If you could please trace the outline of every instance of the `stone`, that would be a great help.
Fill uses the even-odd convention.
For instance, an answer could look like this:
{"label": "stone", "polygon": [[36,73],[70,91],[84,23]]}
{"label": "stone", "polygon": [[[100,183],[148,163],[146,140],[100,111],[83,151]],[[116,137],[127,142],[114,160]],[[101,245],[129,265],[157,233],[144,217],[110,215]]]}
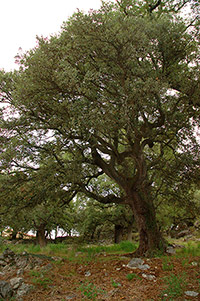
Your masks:
{"label": "stone", "polygon": [[17,296],[20,297],[25,295],[29,293],[33,288],[33,286],[25,283],[22,283],[22,284],[17,291]]}
{"label": "stone", "polygon": [[48,272],[53,269],[53,265],[50,263],[46,265],[41,268],[41,272]]}
{"label": "stone", "polygon": [[2,266],[4,266],[15,263],[15,253],[11,250],[8,248],[6,249],[5,249],[2,256],[1,255],[1,260]]}
{"label": "stone", "polygon": [[7,264],[4,260],[0,260],[0,266],[6,266]]}
{"label": "stone", "polygon": [[169,254],[175,254],[176,252],[176,250],[172,247],[170,246],[166,248],[166,252]]}
{"label": "stone", "polygon": [[15,266],[14,265],[12,266],[7,265],[3,267],[2,270],[2,271],[6,273],[11,272],[13,272],[15,270]]}
{"label": "stone", "polygon": [[22,268],[17,270],[17,274],[18,276],[23,274],[24,273],[24,269]]}
{"label": "stone", "polygon": [[5,258],[6,257],[10,257],[8,256],[13,257],[15,256],[15,253],[11,250],[8,248],[6,248],[3,253],[3,257]]}
{"label": "stone", "polygon": [[22,256],[18,258],[17,257],[16,266],[21,269],[26,267],[28,264],[28,258],[23,256]]}
{"label": "stone", "polygon": [[14,277],[16,278],[12,278],[10,281],[10,283],[13,289],[15,289],[19,288],[19,287],[22,283],[23,282],[23,278],[19,277]]}
{"label": "stone", "polygon": [[140,258],[135,258],[131,259],[131,260],[127,265],[127,267],[134,269],[138,268],[138,267],[143,265],[144,264],[144,260],[143,260]]}
{"label": "stone", "polygon": [[5,281],[0,281],[0,296],[3,298],[8,299],[6,298],[11,298],[13,294],[13,290],[10,284],[11,283],[9,283]]}
{"label": "stone", "polygon": [[192,262],[191,265],[194,266],[198,266],[198,263],[196,262]]}
{"label": "stone", "polygon": [[86,271],[88,272],[85,272],[85,276],[87,277],[91,276],[91,272],[90,271]]}
{"label": "stone", "polygon": [[185,291],[185,295],[193,297],[196,297],[200,294],[194,291]]}
{"label": "stone", "polygon": [[37,266],[34,266],[34,265],[30,263],[26,265],[24,269],[24,270],[28,271],[27,270],[35,269],[33,270],[37,269]]}
{"label": "stone", "polygon": [[143,264],[145,265],[139,265],[138,268],[142,270],[146,270],[150,268],[151,267],[147,264]]}
{"label": "stone", "polygon": [[147,264],[144,264],[144,260],[143,260],[140,258],[134,258],[128,263],[127,267],[131,268],[132,269],[137,269],[137,268],[142,270],[146,270],[150,268],[151,267]]}
{"label": "stone", "polygon": [[148,275],[143,273],[142,276],[144,278],[148,280],[154,280],[157,278],[153,275]]}
{"label": "stone", "polygon": [[43,259],[41,258],[34,257],[30,257],[31,261],[34,267],[36,264],[39,268],[43,263]]}

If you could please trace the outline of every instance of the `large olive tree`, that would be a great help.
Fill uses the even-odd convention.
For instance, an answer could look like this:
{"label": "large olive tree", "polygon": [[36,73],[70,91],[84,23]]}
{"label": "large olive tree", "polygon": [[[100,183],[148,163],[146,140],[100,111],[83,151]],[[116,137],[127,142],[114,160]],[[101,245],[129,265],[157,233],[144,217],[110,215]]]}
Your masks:
{"label": "large olive tree", "polygon": [[[53,158],[59,168],[54,172],[57,177],[62,176],[64,191],[79,191],[103,203],[127,203],[133,212],[140,236],[140,241],[137,253],[140,255],[164,248],[164,242],[156,222],[156,214],[154,206],[155,189],[158,185],[159,180],[170,179],[175,191],[186,181],[194,180],[198,169],[198,146],[194,133],[198,121],[199,73],[198,24],[182,19],[175,14],[187,1],[182,1],[179,6],[177,1],[129,1],[113,3],[104,3],[100,10],[85,14],[78,12],[63,25],[60,34],[47,39],[38,38],[38,46],[19,58],[20,67],[10,99],[18,114],[12,117],[10,123],[5,121],[12,128],[14,123],[15,128],[8,147],[12,149],[12,137],[20,144],[18,160],[24,164],[23,158],[37,162],[46,156]],[[97,188],[93,189],[92,180],[105,173],[118,187],[114,194],[112,189],[99,194]],[[170,150],[170,161],[168,154]]]}

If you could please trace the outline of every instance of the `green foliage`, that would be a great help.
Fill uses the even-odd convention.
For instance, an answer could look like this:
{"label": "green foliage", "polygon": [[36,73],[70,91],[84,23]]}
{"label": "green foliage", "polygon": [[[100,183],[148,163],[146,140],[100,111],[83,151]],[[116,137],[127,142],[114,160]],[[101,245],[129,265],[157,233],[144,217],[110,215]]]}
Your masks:
{"label": "green foliage", "polygon": [[[83,194],[78,193],[76,200],[73,201],[73,207],[76,213],[74,227],[87,242],[91,240],[95,241],[104,240],[108,239],[114,236],[115,226],[121,226],[126,234],[128,228],[131,227],[133,228],[134,220],[133,214],[130,210],[129,206],[118,204],[102,204],[90,198],[88,198]],[[106,176],[102,176],[97,179],[91,181],[91,184],[96,191],[101,194],[105,194],[109,191],[116,192],[117,194],[118,187]],[[126,239],[126,237],[123,238]]]}
{"label": "green foliage", "polygon": [[112,282],[112,286],[115,288],[117,288],[121,286],[121,284],[120,283],[115,281],[115,280],[112,279],[111,282]]}
{"label": "green foliage", "polygon": [[[167,287],[163,292],[162,294],[163,300],[174,300],[174,298],[180,297],[183,293],[183,291],[186,285],[185,279],[186,275],[185,274],[177,276],[174,274],[170,274],[170,276],[164,278],[165,283]],[[168,296],[163,296],[166,294]]]}
{"label": "green foliage", "polygon": [[96,300],[96,299],[98,295],[99,294],[103,292],[102,290],[97,288],[94,284],[89,282],[86,282],[82,284],[81,285],[79,288],[80,292],[81,291],[84,298],[84,299],[95,300]]}
{"label": "green foliage", "polygon": [[133,243],[129,241],[122,241],[121,243],[120,241],[119,248],[120,249],[125,252],[134,252],[135,248],[136,248],[136,244]]}
{"label": "green foliage", "polygon": [[25,250],[27,250],[27,252],[34,253],[40,253],[41,251],[41,249],[39,245],[36,245],[33,244],[29,245],[29,247],[26,247],[25,245]]}
{"label": "green foliage", "polygon": [[33,270],[29,272],[30,277],[31,275],[31,280],[34,285],[39,285],[46,289],[50,283],[51,284],[53,282],[50,278],[45,276],[45,273],[40,271],[35,271]]}
{"label": "green foliage", "polygon": [[141,279],[137,274],[133,273],[130,273],[126,275],[126,278],[130,281],[133,279]]}
{"label": "green foliage", "polygon": [[41,272],[39,271],[33,270],[29,272],[30,276],[39,277],[41,276]]}
{"label": "green foliage", "polygon": [[169,271],[173,270],[174,267],[172,262],[171,261],[169,257],[164,257],[162,260],[162,267],[163,271]]}
{"label": "green foliage", "polygon": [[[169,231],[172,225],[177,225],[181,223],[190,224],[195,222],[198,218],[200,211],[200,203],[198,199],[198,190],[194,187],[189,187],[185,187],[185,190],[175,195],[171,192],[168,196],[166,191],[164,196],[159,196],[156,202],[154,202],[158,204],[157,213],[157,217],[160,228],[164,231]],[[184,194],[184,198],[181,197],[182,193]],[[169,187],[168,190],[169,193]],[[162,192],[163,194],[163,189]]]}
{"label": "green foliage", "polygon": [[44,288],[46,289],[50,283],[51,284],[53,282],[52,279],[51,279],[47,277],[44,277],[40,278],[34,278],[32,279],[32,283],[36,285],[40,285]]}
{"label": "green foliage", "polygon": [[183,247],[185,248],[178,249],[177,252],[177,256],[200,256],[200,243],[198,242],[189,242]]}
{"label": "green foliage", "polygon": [[48,254],[62,254],[64,255],[65,253],[65,256],[68,252],[68,246],[65,244],[61,243],[53,244],[49,243],[44,249],[44,252]]}
{"label": "green foliage", "polygon": [[79,247],[78,246],[77,251],[82,252],[86,252],[89,254],[93,254],[103,252],[132,252],[136,250],[137,246],[136,244],[132,243],[129,241],[123,241],[119,243],[121,244],[117,244],[106,246],[99,246],[83,247]]}
{"label": "green foliage", "polygon": [[[63,204],[65,197],[62,196],[60,191],[55,187],[57,183],[53,182],[51,176],[46,175],[46,181],[44,186],[41,177],[44,172],[43,167],[37,175],[33,172],[28,175],[24,172],[15,172],[9,176],[9,175],[6,176],[2,174],[0,176],[0,190],[2,194],[0,193],[1,206],[0,210],[2,215],[1,222],[2,227],[10,226],[12,228],[16,231],[27,232],[30,230],[38,231],[43,224],[45,230],[50,233],[52,229],[57,229],[58,226],[66,231],[70,232],[73,222],[73,212],[72,207]],[[5,190],[6,192],[6,198],[5,195]]]}
{"label": "green foliage", "polygon": [[188,267],[189,265],[189,258],[185,257],[187,258],[184,258],[181,262],[182,266],[184,267]]}
{"label": "green foliage", "polygon": [[[121,254],[134,251],[137,249],[137,245],[129,242],[122,242],[116,245],[117,244],[106,246],[82,246],[82,247],[74,245],[56,244],[47,243],[47,246],[41,249],[39,245],[28,244],[24,244],[10,245],[9,246],[15,253],[20,254],[25,251],[30,254],[42,254],[46,256],[59,256],[67,259],[73,262],[76,262],[82,264],[87,264],[93,260],[96,260],[95,254],[98,254],[104,252],[110,254],[120,253]],[[2,252],[8,247],[5,244],[0,250]],[[55,261],[55,264],[62,264],[62,261]]]}

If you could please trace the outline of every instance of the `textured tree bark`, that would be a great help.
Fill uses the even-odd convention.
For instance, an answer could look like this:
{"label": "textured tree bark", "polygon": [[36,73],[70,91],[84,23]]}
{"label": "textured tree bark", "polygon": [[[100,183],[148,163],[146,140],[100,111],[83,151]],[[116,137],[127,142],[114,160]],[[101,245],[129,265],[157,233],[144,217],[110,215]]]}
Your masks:
{"label": "textured tree bark", "polygon": [[45,234],[45,226],[46,225],[42,224],[37,228],[37,235],[36,233],[37,241],[37,242],[40,246],[41,247],[45,247],[47,243],[46,241]]}
{"label": "textured tree bark", "polygon": [[129,203],[132,209],[135,219],[139,233],[139,246],[135,253],[139,256],[152,255],[154,253],[160,251],[164,251],[165,247],[165,243],[160,231],[157,226],[154,206],[151,197],[150,192],[149,194],[147,189],[146,192],[143,187],[142,191],[134,191],[130,197],[129,195]]}

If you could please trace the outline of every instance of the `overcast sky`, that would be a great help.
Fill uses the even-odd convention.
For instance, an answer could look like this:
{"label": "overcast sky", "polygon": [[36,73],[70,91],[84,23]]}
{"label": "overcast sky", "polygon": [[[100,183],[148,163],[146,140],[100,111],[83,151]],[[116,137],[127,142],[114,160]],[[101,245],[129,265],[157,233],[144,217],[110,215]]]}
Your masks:
{"label": "overcast sky", "polygon": [[101,0],[0,0],[0,69],[4,69],[7,71],[17,68],[14,57],[18,53],[18,49],[21,47],[23,51],[28,50],[36,45],[36,35],[46,37],[54,33],[59,32],[62,24],[70,16],[75,12],[77,8],[86,12],[91,8],[95,9],[99,8],[101,4]]}

